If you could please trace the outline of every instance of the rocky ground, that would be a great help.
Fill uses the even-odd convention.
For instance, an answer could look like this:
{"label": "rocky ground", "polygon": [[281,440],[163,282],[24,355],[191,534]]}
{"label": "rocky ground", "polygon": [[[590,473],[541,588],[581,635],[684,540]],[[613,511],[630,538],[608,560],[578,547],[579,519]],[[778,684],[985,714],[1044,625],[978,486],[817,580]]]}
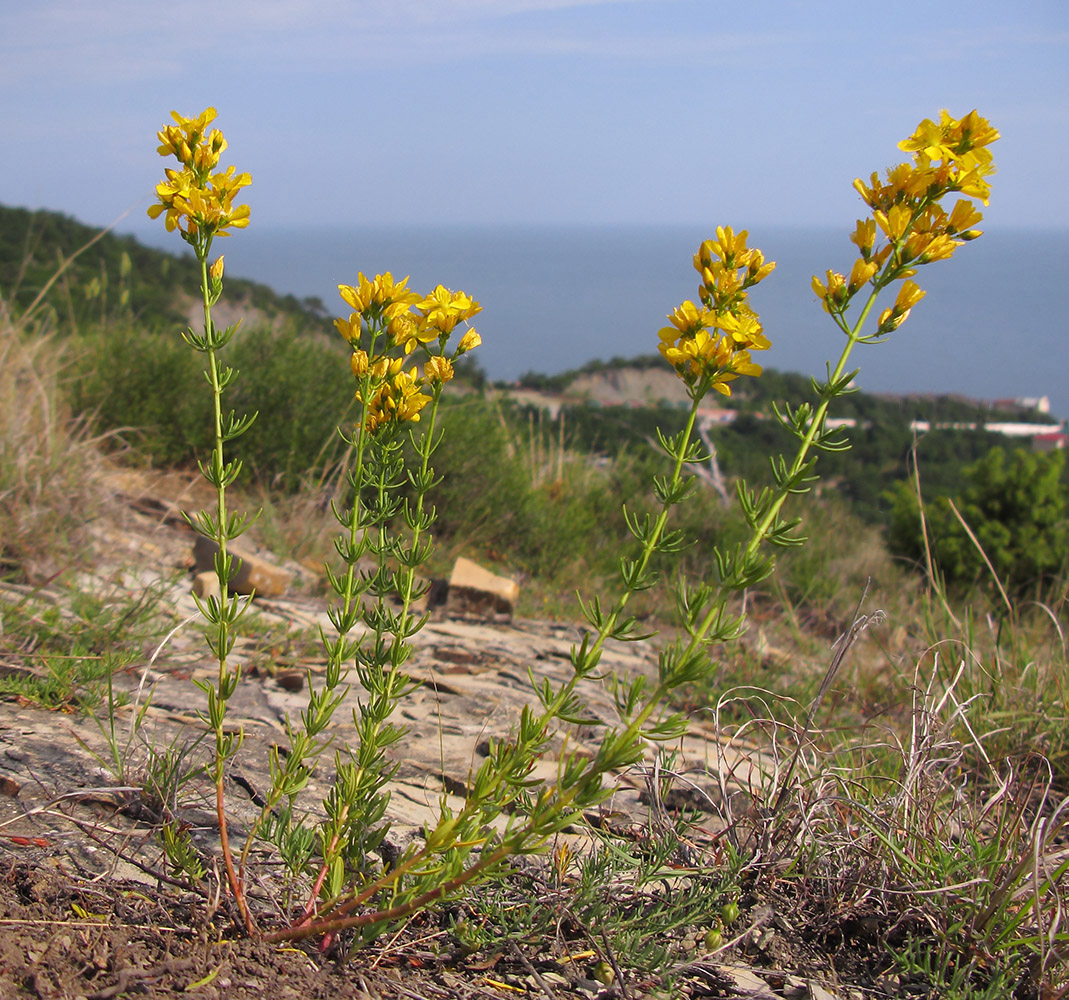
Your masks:
{"label": "rocky ground", "polygon": [[[403,939],[352,958],[273,948],[240,936],[226,917],[225,906],[185,894],[164,880],[155,822],[142,794],[149,746],[181,748],[181,758],[192,763],[202,751],[201,694],[193,682],[213,674],[193,599],[193,536],[177,512],[197,501],[181,483],[128,472],[115,474],[116,515],[95,525],[97,568],[80,585],[118,596],[152,591],[173,628],[165,642],[146,642],[143,654],[115,681],[128,700],[112,716],[42,711],[23,698],[0,704],[0,997],[105,998],[125,996],[296,997],[642,996],[657,985],[624,976],[610,986],[591,977],[590,963],[570,965],[530,944],[493,956],[428,951],[417,942],[432,931],[433,916],[414,922]],[[410,673],[423,682],[400,711],[409,733],[397,751],[398,770],[390,786],[391,845],[401,848],[435,817],[442,794],[456,808],[492,737],[505,737],[532,694],[530,677],[567,677],[569,649],[580,633],[575,625],[518,620],[491,605],[443,605],[416,639]],[[231,704],[230,724],[243,730],[245,743],[227,781],[237,833],[256,811],[260,791],[269,785],[269,750],[285,738],[284,719],[298,714],[325,663],[309,636],[329,623],[313,572],[290,564],[286,592],[254,600],[254,618],[233,653],[247,675]],[[703,956],[699,947],[680,989],[688,995],[811,998],[861,996],[833,984],[832,962],[802,941],[800,917],[786,915],[792,903],[761,900],[740,916],[740,945],[727,956]],[[753,746],[724,745],[706,716],[697,716],[682,749],[688,804],[704,809],[703,835],[713,839],[733,810],[742,809],[772,764]],[[592,821],[640,831],[652,822],[648,767],[616,775],[612,797]],[[211,853],[218,835],[204,785],[193,780],[183,787],[182,815],[199,846]],[[624,677],[656,670],[655,653],[645,645],[609,647],[602,666]],[[582,689],[590,709],[606,720],[614,718],[612,701],[600,683]],[[303,801],[313,813],[330,775],[317,774]],[[342,743],[353,735],[352,715],[338,711],[335,738]],[[125,772],[113,765],[106,733],[113,725]],[[46,587],[31,594],[33,601],[64,601],[62,591]],[[35,670],[6,649],[4,671]],[[590,834],[575,828],[566,835],[578,851],[588,844]],[[569,733],[571,747],[591,746],[589,730]],[[542,763],[540,777],[552,780],[558,763],[554,756]],[[8,587],[7,602],[27,599],[28,590]],[[265,883],[259,902],[268,907],[272,889]]]}

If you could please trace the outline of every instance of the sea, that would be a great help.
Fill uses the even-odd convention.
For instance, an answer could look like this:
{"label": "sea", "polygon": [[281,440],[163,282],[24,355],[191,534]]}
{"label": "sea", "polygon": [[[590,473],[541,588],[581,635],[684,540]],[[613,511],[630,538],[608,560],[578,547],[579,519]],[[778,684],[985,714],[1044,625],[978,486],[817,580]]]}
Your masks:
{"label": "sea", "polygon": [[[476,356],[491,379],[512,380],[529,371],[552,375],[590,362],[654,353],[667,313],[685,299],[696,299],[698,280],[691,261],[701,241],[714,235],[712,227],[578,226],[274,228],[253,226],[216,244],[226,255],[227,273],[260,281],[285,294],[320,298],[333,316],[348,313],[336,286],[356,283],[358,272],[410,276],[410,286],[424,293],[439,283],[471,294],[484,308],[474,322],[484,341]],[[995,230],[960,248],[952,259],[921,267],[915,279],[927,292],[906,323],[883,344],[857,347],[850,363],[861,370],[856,385],[868,391],[886,393],[954,393],[985,400],[1048,396],[1053,414],[1069,418],[1069,312],[1065,300],[1069,230]],[[750,293],[772,347],[753,358],[768,367],[820,376],[841,351],[843,336],[823,311],[810,286],[811,277],[830,268],[847,273],[857,253],[846,231],[776,227],[750,230],[750,242],[778,264],[775,272]],[[159,228],[138,237],[173,251],[178,243]]]}

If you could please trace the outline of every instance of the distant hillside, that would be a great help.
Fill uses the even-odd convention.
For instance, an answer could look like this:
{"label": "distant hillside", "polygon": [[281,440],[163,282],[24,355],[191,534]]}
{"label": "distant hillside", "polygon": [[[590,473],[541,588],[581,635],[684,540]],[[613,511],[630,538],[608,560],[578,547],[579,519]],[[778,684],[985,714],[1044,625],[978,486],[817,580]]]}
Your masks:
{"label": "distant hillside", "polygon": [[[952,495],[959,489],[965,468],[996,448],[1032,447],[1030,439],[1010,438],[984,429],[985,424],[1002,422],[1058,425],[1041,412],[995,407],[983,401],[952,395],[878,395],[859,391],[836,400],[829,416],[843,421],[851,450],[820,455],[819,464],[823,481],[818,489],[837,492],[865,520],[883,524],[888,511],[887,491],[910,474],[911,456],[916,447],[927,496]],[[681,384],[659,354],[597,363],[553,376],[524,375],[515,386],[499,386],[519,407],[546,410],[574,449],[602,455],[646,454],[658,428],[672,434],[681,428],[687,400]],[[816,399],[812,384],[807,376],[766,369],[760,378],[741,378],[733,383],[731,398],[712,393],[705,406],[736,411],[734,419],[717,421],[711,432],[722,470],[728,477],[743,476],[756,483],[767,482],[769,454],[793,454],[796,442],[774,417],[773,403],[794,405]],[[915,421],[929,421],[936,431],[915,435],[911,424]]]}
{"label": "distant hillside", "polygon": [[[194,295],[200,279],[192,254],[171,253],[144,246],[135,237],[104,233],[62,214],[0,205],[0,296],[17,314],[30,306],[47,287],[42,304],[54,314],[61,332],[114,321],[134,321],[150,328],[183,326],[196,321],[200,305]],[[331,330],[321,302],[280,295],[268,286],[242,279],[228,279],[225,307],[215,318],[224,324],[244,315],[247,325],[280,328],[292,322],[306,329]],[[216,244],[225,253],[225,239]],[[175,236],[176,252],[182,244]]]}
{"label": "distant hillside", "polygon": [[[617,357],[609,361],[594,361],[582,367],[551,376],[527,372],[517,382],[523,401],[536,403],[539,395],[553,402],[553,408],[586,404],[601,406],[684,406],[687,399],[683,385],[659,354],[626,359]],[[832,416],[893,425],[906,425],[915,419],[936,422],[1026,422],[1057,425],[1058,421],[1045,413],[949,394],[876,394],[859,391],[837,400]],[[732,394],[729,398],[717,394],[709,398],[707,405],[753,414],[771,415],[773,403],[789,402],[793,405],[816,398],[810,377],[766,368],[760,378],[740,378],[731,384]]]}

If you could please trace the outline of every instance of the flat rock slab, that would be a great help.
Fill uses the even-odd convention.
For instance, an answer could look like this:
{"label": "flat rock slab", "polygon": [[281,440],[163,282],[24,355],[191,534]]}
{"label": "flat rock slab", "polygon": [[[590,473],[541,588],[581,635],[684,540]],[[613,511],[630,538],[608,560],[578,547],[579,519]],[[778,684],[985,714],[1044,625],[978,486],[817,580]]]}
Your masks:
{"label": "flat rock slab", "polygon": [[[181,623],[163,647],[154,649],[114,681],[129,701],[110,716],[65,715],[11,702],[0,703],[0,848],[9,844],[94,873],[117,863],[106,847],[122,844],[124,874],[159,862],[159,850],[149,832],[157,817],[143,807],[139,789],[151,783],[154,755],[170,747],[187,771],[207,759],[208,732],[199,714],[205,698],[194,682],[213,679],[217,669],[204,644],[202,623],[183,583],[176,583],[171,597]],[[570,651],[580,632],[572,626],[543,622],[488,623],[444,619],[431,621],[413,638],[414,654],[405,669],[421,685],[400,703],[396,720],[408,730],[391,755],[399,768],[389,787],[390,838],[400,847],[436,820],[443,799],[453,810],[460,807],[470,779],[488,753],[491,740],[507,739],[525,705],[538,703],[531,685],[547,677],[554,685],[571,677]],[[308,684],[320,685],[326,661],[313,655],[274,676],[253,676],[265,654],[260,638],[241,638],[230,660],[247,671],[229,705],[228,725],[243,734],[243,747],[228,771],[229,809],[238,834],[257,816],[259,796],[269,787],[271,748],[287,746],[286,725],[307,707]],[[681,745],[684,759],[676,764],[693,796],[685,804],[715,813],[725,793],[739,794],[761,780],[764,762],[751,748],[725,749],[710,732],[697,726]],[[613,794],[601,809],[622,824],[649,823],[648,776],[654,771],[654,747],[645,765],[611,777]],[[283,628],[306,634],[309,624],[326,624],[326,606],[314,597],[269,601],[255,611],[278,645]],[[205,850],[215,850],[217,835],[211,789],[201,776],[183,784],[179,813]],[[598,672],[627,677],[656,674],[656,653],[647,644],[608,643]],[[554,781],[562,751],[594,754],[601,728],[564,726],[534,776]],[[355,682],[334,717],[331,736],[340,752],[356,740],[353,711],[366,692]],[[618,720],[612,698],[601,681],[585,680],[578,689],[593,717],[610,724]],[[333,753],[321,761],[299,804],[316,816],[331,781]],[[133,724],[147,701],[139,728]]]}
{"label": "flat rock slab", "polygon": [[[203,621],[191,589],[194,535],[178,512],[203,502],[198,482],[174,483],[163,494],[143,476],[127,469],[114,481],[118,502],[112,516],[93,523],[96,569],[78,580],[83,589],[127,600],[150,591],[158,595],[163,618],[156,641],[114,683],[128,701],[108,717],[49,713],[15,701],[0,702],[0,850],[93,874],[120,867],[126,875],[157,866],[161,856],[151,831],[159,816],[146,807],[144,790],[158,780],[161,759],[174,758],[184,779],[177,799],[165,788],[169,803],[206,851],[217,850],[213,789],[195,771],[208,757],[208,734],[201,715],[206,698],[195,682],[212,680],[218,672],[204,642]],[[406,843],[437,817],[442,801],[457,809],[492,740],[507,740],[525,705],[538,704],[531,682],[561,683],[571,676],[570,650],[583,637],[580,627],[544,621],[464,619],[439,611],[413,639],[414,653],[404,668],[421,685],[399,705],[396,719],[408,732],[392,750],[396,766],[386,817],[396,844]],[[297,720],[307,704],[308,685],[320,686],[326,663],[320,647],[308,637],[332,632],[325,599],[309,595],[316,581],[304,567],[286,562],[293,585],[282,595],[255,598],[230,660],[246,673],[229,705],[228,725],[243,735],[243,747],[227,771],[228,808],[235,833],[247,829],[269,784],[272,749],[287,746],[287,720]],[[706,829],[721,830],[735,812],[753,805],[774,769],[755,747],[725,745],[703,715],[696,715],[689,736],[678,744],[679,805],[707,811]],[[612,796],[602,805],[602,817],[627,826],[659,821],[659,803],[650,791],[657,762],[653,745],[644,764],[610,777]],[[598,672],[625,678],[656,675],[656,652],[651,644],[607,643]],[[563,751],[595,754],[601,728],[565,726],[556,735],[536,776],[554,781]],[[334,749],[342,753],[357,737],[352,713],[366,692],[354,682],[332,722]],[[323,756],[298,804],[313,818],[320,814],[334,766],[333,752]],[[592,716],[609,725],[618,720],[613,699],[601,680],[585,680],[578,689]],[[64,596],[46,589],[32,593],[34,601],[62,603]],[[29,593],[10,588],[9,601],[23,601]]]}

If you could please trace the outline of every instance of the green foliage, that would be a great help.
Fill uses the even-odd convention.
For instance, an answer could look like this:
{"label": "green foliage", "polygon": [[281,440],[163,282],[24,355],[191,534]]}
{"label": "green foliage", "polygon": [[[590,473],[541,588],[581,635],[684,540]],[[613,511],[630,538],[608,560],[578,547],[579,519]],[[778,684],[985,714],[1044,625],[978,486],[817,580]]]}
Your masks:
{"label": "green foliage", "polygon": [[512,569],[542,579],[564,581],[566,590],[591,573],[597,575],[614,570],[619,545],[627,535],[619,514],[621,505],[637,487],[648,495],[648,481],[639,485],[622,464],[600,469],[589,463],[585,455],[557,450],[551,437],[531,428],[525,413],[470,397],[443,408],[444,440],[435,459],[441,482],[435,497],[439,512],[438,535],[451,550],[475,549],[486,557],[507,563]]}
{"label": "green foliage", "polygon": [[522,374],[516,381],[517,386],[541,391],[564,392],[578,376],[612,370],[624,367],[645,370],[652,368],[668,369],[668,365],[659,354],[647,354],[627,359],[618,356],[608,360],[594,359],[577,369],[573,369],[551,375],[528,371]]}
{"label": "green foliage", "polygon": [[[465,899],[465,917],[454,921],[450,931],[464,950],[498,951],[506,942],[552,943],[553,951],[582,955],[586,962],[580,967],[586,978],[607,982],[616,973],[660,974],[689,958],[707,929],[728,930],[737,911],[739,859],[728,851],[726,862],[714,867],[698,864],[689,834],[694,815],[681,815],[671,824],[640,830],[627,838],[591,831],[593,844],[589,851],[578,855],[564,842],[554,848],[551,866],[516,870],[507,881]],[[667,976],[659,984],[665,995],[676,995]]]}
{"label": "green foliage", "polygon": [[[908,395],[878,395],[866,392],[862,388],[837,400],[833,417],[848,417],[883,425],[908,425],[911,420],[922,420],[934,423],[963,423],[1001,421],[1052,423],[1051,418],[1037,412],[995,408],[973,399],[948,394]],[[725,405],[747,412],[768,413],[773,402],[785,400],[793,404],[808,398],[813,389],[808,376],[766,368],[760,378],[734,383],[732,396]]]}
{"label": "green foliage", "polygon": [[[1040,453],[996,448],[964,472],[964,487],[953,503],[977,540],[971,539],[945,496],[926,504],[924,514],[932,556],[949,585],[973,586],[991,574],[976,543],[980,546],[1004,587],[1018,593],[1049,585],[1054,575],[1064,571],[1069,533],[1066,487],[1062,481],[1064,458],[1063,452]],[[915,491],[904,482],[894,487],[890,542],[893,551],[923,565],[924,547],[919,504]]]}
{"label": "green foliage", "polygon": [[[916,299],[908,286],[867,335],[865,319],[883,289],[916,270],[908,239],[893,241],[855,322],[845,308],[866,283],[829,275],[824,304],[848,339],[825,383],[769,377],[734,398],[743,416],[716,434],[719,459],[737,483],[738,508],[728,513],[692,473],[711,460],[696,431],[702,400],[739,371],[698,347],[678,362],[692,406],[636,416],[583,408],[556,423],[471,396],[440,411],[441,379],[417,423],[397,423],[400,383],[382,362],[400,361],[400,343],[388,332],[383,284],[365,299],[351,329],[361,414],[337,410],[354,390],[340,353],[299,334],[215,328],[209,312],[222,293],[221,271],[206,271],[211,235],[200,223],[183,233],[201,260],[205,327],[165,340],[125,320],[87,343],[88,373],[75,391],[106,425],[142,427],[156,461],[197,461],[218,502],[189,521],[217,544],[217,596],[199,602],[219,669],[216,681],[197,678],[214,744],[210,761],[226,884],[250,934],[267,918],[282,925],[260,936],[272,942],[317,936],[324,951],[341,934],[357,944],[489,879],[502,891],[507,858],[536,851],[612,795],[607,777],[639,766],[652,743],[675,743],[686,733],[690,714],[678,710],[682,691],[707,688],[721,750],[727,700],[755,705],[729,740],[744,755],[760,732],[760,767],[728,766],[743,795],[730,794],[720,757],[720,801],[701,793],[725,821],[712,837],[723,866],[714,874],[699,868],[688,818],[670,832],[665,822],[663,755],[649,780],[652,835],[601,839],[597,850],[572,865],[564,847],[503,906],[471,904],[487,920],[453,925],[461,946],[513,936],[571,929],[598,952],[589,974],[606,984],[618,969],[614,949],[643,971],[664,968],[695,929],[716,950],[740,915],[738,866],[749,865],[754,886],[794,881],[822,897],[828,915],[858,902],[899,910],[892,930],[912,920],[926,940],[898,956],[907,974],[951,996],[1038,980],[1067,936],[1046,913],[1058,905],[1069,862],[1057,854],[1066,825],[1065,804],[1049,809],[1059,771],[990,767],[995,727],[1021,741],[1014,720],[1035,690],[1049,700],[1031,744],[1052,752],[1065,746],[1062,697],[1010,626],[1011,662],[987,664],[967,636],[959,644],[969,652],[952,679],[936,654],[926,692],[915,675],[908,745],[895,733],[883,748],[851,735],[829,752],[815,718],[850,647],[884,612],[849,617],[807,712],[800,698],[782,724],[762,706],[776,691],[716,692],[716,668],[771,588],[789,605],[831,605],[865,576],[853,554],[871,539],[845,513],[806,497],[819,472],[835,486],[862,478],[851,498],[872,504],[905,463],[909,418],[982,420],[987,414],[925,411],[852,393],[847,361],[854,347],[889,335]],[[443,795],[436,818],[396,856],[379,862],[396,747],[406,735],[401,705],[416,683],[404,672],[425,617],[417,611],[435,523],[437,535],[455,549],[476,542],[531,574],[583,581],[581,610],[590,628],[570,651],[571,675],[559,682],[531,673],[533,696],[507,737],[494,740],[455,807]],[[248,603],[226,594],[233,560],[226,547],[250,522],[227,509],[225,490],[245,463],[262,479],[293,490],[309,469],[331,465],[337,422],[351,457],[332,514],[339,524],[323,679],[308,678],[308,709],[286,722],[288,740],[272,749],[270,787],[239,854],[229,844],[225,771],[243,738],[226,713],[244,673],[226,661]],[[991,453],[970,469],[959,506],[999,572],[1019,588],[1060,564],[1066,541],[1061,458]],[[146,778],[169,861],[186,879],[207,879],[208,870],[171,808],[188,773],[182,747],[153,753]],[[625,677],[599,666],[606,642],[646,640],[639,602],[659,588],[672,594],[677,629],[659,648],[656,675]],[[730,312],[766,268],[734,236],[718,230],[723,267],[703,278],[705,305]],[[96,272],[68,269],[54,313],[108,322],[114,278],[106,260]],[[356,738],[334,748],[334,779],[315,822],[297,800],[333,741],[328,724],[352,683]],[[285,912],[250,910],[255,841],[272,846],[288,877]],[[966,583],[979,573],[968,534],[955,538],[948,500],[931,517],[937,557]],[[601,730],[594,755],[565,749],[549,782],[536,779],[534,768],[577,725]],[[591,719],[578,684],[603,679],[616,705],[615,719]],[[125,249],[118,258],[119,305],[134,310],[135,261]],[[854,452],[825,418],[852,415],[870,457]],[[27,254],[10,294],[23,303],[33,291],[35,257]],[[90,660],[94,645],[81,641],[42,663],[55,680],[54,659]],[[820,550],[804,549],[799,514],[814,511]],[[214,406],[195,405],[204,388],[186,347],[201,355]],[[125,765],[111,712],[107,731],[117,774]],[[74,700],[69,676],[60,678],[60,704]],[[601,600],[602,583],[615,573],[614,597]],[[975,148],[971,123],[958,154]],[[760,392],[787,399],[777,408]]]}
{"label": "green foliage", "polygon": [[[964,468],[1005,439],[998,434],[977,430],[934,430],[917,439],[910,429],[910,418],[902,412],[858,418],[863,423],[849,429],[850,451],[823,453],[817,462],[823,489],[833,489],[837,495],[847,500],[857,515],[872,523],[887,525],[889,511],[885,493],[908,476],[909,458],[915,445],[923,468],[932,470],[925,480],[933,495],[952,491],[960,483]],[[741,476],[758,481],[768,476],[768,454],[788,447],[789,431],[759,412],[744,412],[733,423],[714,429],[711,436],[717,447],[725,476]],[[876,399],[858,394],[837,399],[834,416],[843,416],[841,403],[859,404]]]}
{"label": "green foliage", "polygon": [[[964,468],[1004,440],[1001,435],[983,430],[933,429],[917,439],[911,428],[911,421],[978,423],[993,419],[1022,420],[1021,414],[995,413],[951,397],[908,397],[889,399],[857,391],[837,398],[831,416],[859,421],[849,429],[850,451],[822,453],[818,464],[823,486],[849,502],[854,512],[870,523],[887,525],[889,509],[885,493],[908,475],[909,458],[915,446],[926,472],[925,485],[931,496],[953,492],[960,483]],[[812,396],[812,381],[804,376],[766,370],[761,379],[744,382],[723,405],[739,410],[735,421],[714,426],[710,431],[722,471],[729,480],[741,477],[757,483],[769,477],[768,455],[785,451],[793,441],[790,431],[773,418],[772,404],[775,400],[796,408]],[[650,456],[657,427],[674,434],[682,425],[686,414],[681,408],[663,404],[656,407],[601,406],[587,403],[562,406],[568,445],[575,450],[616,458],[622,454]],[[555,385],[537,386],[545,389],[566,387],[577,373],[551,377]],[[773,389],[757,388],[768,378]],[[616,362],[617,366],[635,367],[634,362]]]}
{"label": "green foliage", "polygon": [[143,639],[156,634],[156,619],[162,588],[150,588],[132,596],[120,591],[97,595],[71,590],[67,610],[37,599],[32,592],[16,603],[0,603],[0,654],[11,669],[0,679],[0,699],[18,698],[48,709],[91,708],[99,704],[114,672],[124,669],[140,654]]}
{"label": "green foliage", "polygon": [[[228,395],[228,405],[239,411],[258,412],[255,434],[242,436],[233,442],[230,450],[256,478],[287,491],[299,488],[302,474],[312,468],[323,469],[340,451],[337,429],[352,412],[353,391],[343,352],[331,343],[302,334],[291,328],[279,333],[261,328],[243,332],[228,348],[227,363],[242,375]],[[101,428],[122,431],[133,439],[139,452],[159,466],[188,464],[207,455],[212,447],[209,399],[205,399],[203,372],[186,344],[176,335],[163,335],[119,324],[94,333],[85,340],[84,376],[70,388],[77,409],[95,414]],[[338,400],[350,400],[349,408],[338,406]]]}
{"label": "green foliage", "polygon": [[[43,291],[46,310],[57,320],[56,328],[77,331],[93,325],[134,320],[153,329],[176,329],[185,325],[191,289],[200,281],[197,261],[188,253],[176,255],[145,246],[133,237],[100,232],[61,213],[0,206],[0,294],[17,314],[28,308]],[[291,295],[280,295],[266,285],[228,277],[228,294],[233,298],[255,306],[267,319],[295,319],[304,329],[330,332],[321,303],[314,299],[300,300]],[[56,277],[62,264],[77,253],[71,263]]]}
{"label": "green foliage", "polygon": [[99,428],[118,432],[154,465],[164,467],[186,464],[199,455],[206,455],[211,446],[211,432],[208,417],[210,402],[203,397],[204,378],[200,366],[180,337],[163,335],[138,327],[116,323],[86,337],[83,342],[82,376],[70,386],[69,393],[76,410],[93,415]]}

